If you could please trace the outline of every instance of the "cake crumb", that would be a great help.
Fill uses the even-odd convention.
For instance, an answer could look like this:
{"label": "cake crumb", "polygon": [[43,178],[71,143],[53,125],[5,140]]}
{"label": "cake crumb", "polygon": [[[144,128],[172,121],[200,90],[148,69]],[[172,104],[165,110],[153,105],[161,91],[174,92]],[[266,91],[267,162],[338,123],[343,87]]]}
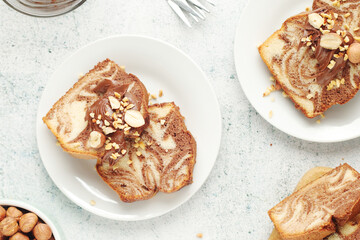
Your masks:
{"label": "cake crumb", "polygon": [[159,92],[158,96],[161,97],[163,96],[163,90],[159,90]]}
{"label": "cake crumb", "polygon": [[273,111],[271,110],[269,113],[269,118],[271,119],[273,115]]}
{"label": "cake crumb", "polygon": [[273,84],[267,88],[263,94],[263,97],[270,95],[270,93],[276,90],[274,85]]}
{"label": "cake crumb", "polygon": [[199,233],[197,234],[196,235],[197,238],[202,238],[203,236],[203,234],[201,233]]}
{"label": "cake crumb", "polygon": [[316,122],[317,124],[321,124],[319,123],[321,122],[319,118]]}
{"label": "cake crumb", "polygon": [[310,11],[310,7],[306,7],[305,11],[308,12]]}
{"label": "cake crumb", "polygon": [[95,206],[96,204],[97,203],[93,200],[91,200],[90,203],[91,206]]}
{"label": "cake crumb", "polygon": [[120,66],[120,70],[121,69],[125,71],[125,66]]}
{"label": "cake crumb", "polygon": [[288,98],[288,96],[283,90],[282,95],[284,98]]}

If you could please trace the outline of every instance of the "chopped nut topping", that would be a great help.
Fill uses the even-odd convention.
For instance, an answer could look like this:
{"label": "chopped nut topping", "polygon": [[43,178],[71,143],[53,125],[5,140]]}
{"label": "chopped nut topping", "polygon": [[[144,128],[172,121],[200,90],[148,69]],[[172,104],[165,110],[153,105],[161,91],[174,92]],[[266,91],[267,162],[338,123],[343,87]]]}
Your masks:
{"label": "chopped nut topping", "polygon": [[121,96],[118,92],[114,92],[115,97],[119,98],[120,100]]}
{"label": "chopped nut topping", "polygon": [[114,142],[113,144],[112,142],[112,145],[116,151],[117,150],[119,149],[119,145],[118,144]]}
{"label": "chopped nut topping", "polygon": [[104,120],[105,127],[106,126],[110,126],[110,123],[106,120]]}
{"label": "chopped nut topping", "polygon": [[96,120],[96,124],[100,125],[99,124],[102,122],[100,120]]}
{"label": "chopped nut topping", "polygon": [[105,150],[111,150],[113,146],[111,143],[109,143],[105,145]]}
{"label": "chopped nut topping", "polygon": [[344,14],[345,19],[346,18],[350,16],[352,14],[348,13],[345,13],[347,14]]}
{"label": "chopped nut topping", "polygon": [[126,149],[122,149],[121,151],[121,155],[122,153],[123,155],[126,154],[127,150],[126,152]]}
{"label": "chopped nut topping", "polygon": [[128,102],[130,100],[126,97],[125,97],[121,100],[124,102]]}
{"label": "chopped nut topping", "polygon": [[92,122],[95,123],[96,123],[96,119],[92,119]]}
{"label": "chopped nut topping", "polygon": [[160,122],[161,125],[164,125],[165,124],[165,120],[163,119],[161,119]]}
{"label": "chopped nut topping", "polygon": [[144,150],[145,150],[146,146],[144,142],[142,141],[139,142],[139,147]]}
{"label": "chopped nut topping", "polygon": [[327,68],[331,69],[335,66],[336,62],[333,60],[331,60],[329,66],[328,64]]}
{"label": "chopped nut topping", "polygon": [[120,108],[120,104],[119,100],[118,100],[114,97],[113,96],[109,96],[108,98],[110,103],[111,108],[114,109],[118,109]]}
{"label": "chopped nut topping", "polygon": [[132,164],[132,160],[128,160],[127,162],[129,166],[130,165]]}
{"label": "chopped nut topping", "polygon": [[137,156],[141,156],[143,154],[139,151],[137,151],[136,154]]}
{"label": "chopped nut topping", "polygon": [[116,132],[116,130],[115,130],[111,127],[105,127],[103,130],[104,134],[106,135]]}
{"label": "chopped nut topping", "polygon": [[89,114],[91,118],[94,118],[95,117],[95,113],[92,112]]}
{"label": "chopped nut topping", "polygon": [[110,114],[108,111],[106,112],[105,113],[106,116],[110,116]]}
{"label": "chopped nut topping", "polygon": [[263,94],[263,97],[267,96],[272,92],[276,90],[275,85],[272,84],[272,85],[267,88]]}
{"label": "chopped nut topping", "polygon": [[333,80],[328,84],[327,89],[328,91],[333,89],[336,88],[338,88],[342,85],[340,84],[345,84],[345,80],[343,77],[341,80],[337,79]]}

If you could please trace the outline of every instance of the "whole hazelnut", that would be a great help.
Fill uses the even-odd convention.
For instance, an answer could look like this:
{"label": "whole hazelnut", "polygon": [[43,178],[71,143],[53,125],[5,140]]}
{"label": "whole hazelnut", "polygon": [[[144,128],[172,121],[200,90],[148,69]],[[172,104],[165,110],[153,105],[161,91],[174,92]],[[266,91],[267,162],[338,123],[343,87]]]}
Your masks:
{"label": "whole hazelnut", "polygon": [[360,63],[360,43],[352,43],[349,47],[347,51],[347,52],[349,59],[350,62],[355,64]]}
{"label": "whole hazelnut", "polygon": [[19,223],[20,229],[20,230],[25,233],[27,233],[31,231],[34,228],[38,221],[38,216],[36,214],[32,213],[27,213],[20,217]]}
{"label": "whole hazelnut", "polygon": [[47,224],[43,223],[39,223],[34,227],[33,232],[34,237],[38,240],[49,240],[51,238],[52,234],[52,232],[50,228]]}
{"label": "whole hazelnut", "polygon": [[11,240],[29,240],[29,237],[24,235],[25,234],[23,234],[19,232],[15,234],[8,239]]}
{"label": "whole hazelnut", "polygon": [[0,207],[0,221],[1,221],[5,218],[6,214],[6,210],[1,206]]}
{"label": "whole hazelnut", "polygon": [[19,227],[17,222],[15,218],[9,217],[5,217],[0,223],[0,232],[5,236],[11,236],[15,234],[18,231]]}
{"label": "whole hazelnut", "polygon": [[15,207],[9,207],[6,212],[6,216],[9,217],[15,218],[17,221],[23,214],[20,210]]}

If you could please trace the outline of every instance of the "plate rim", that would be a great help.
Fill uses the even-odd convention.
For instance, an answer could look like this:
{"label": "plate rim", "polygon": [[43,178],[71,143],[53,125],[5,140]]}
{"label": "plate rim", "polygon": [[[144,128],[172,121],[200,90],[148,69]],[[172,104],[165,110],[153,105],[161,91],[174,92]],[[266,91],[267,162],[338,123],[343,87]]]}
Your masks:
{"label": "plate rim", "polygon": [[[241,87],[242,92],[245,94],[247,100],[260,116],[268,123],[275,128],[286,134],[295,138],[309,142],[322,143],[338,143],[347,141],[355,139],[360,137],[360,131],[356,134],[350,134],[346,136],[342,136],[330,139],[319,138],[315,135],[311,137],[304,136],[296,133],[296,131],[292,131],[287,129],[288,128],[283,127],[279,124],[276,125],[268,119],[264,112],[260,111],[256,105],[254,105],[249,96],[250,93],[244,90],[247,87],[244,87],[245,82],[240,79],[242,79],[241,70],[239,64],[240,59],[239,55],[240,53],[238,45],[239,40],[242,36],[241,35],[241,22],[244,21],[245,16],[244,12],[248,11],[249,8],[252,2],[257,2],[255,1],[247,1],[246,5],[244,6],[243,11],[237,22],[236,30],[234,39],[233,54],[233,58],[234,60],[236,73]],[[295,104],[292,101],[291,104]],[[278,29],[276,28],[274,32]]]}
{"label": "plate rim", "polygon": [[[63,60],[59,66],[55,68],[45,86],[40,99],[37,111],[36,124],[36,138],[39,154],[42,162],[49,176],[54,184],[70,201],[90,213],[104,218],[121,221],[127,221],[129,222],[146,220],[162,216],[174,210],[184,204],[200,190],[205,183],[212,172],[220,152],[221,143],[223,134],[223,122],[218,98],[209,78],[197,63],[186,53],[177,47],[161,39],[144,35],[132,34],[117,34],[102,38],[101,38],[86,44],[74,50]],[[43,97],[49,85],[50,80],[54,77],[58,70],[77,54],[82,50],[103,41],[118,38],[136,38],[144,40],[157,42],[172,49],[181,55],[195,67],[203,77],[210,90],[213,99],[215,104],[214,109],[218,118],[218,130],[217,134],[219,137],[216,142],[216,155],[207,175],[194,192],[186,196],[183,201],[163,211],[153,214],[141,217],[125,218],[118,214],[106,212],[105,210],[93,208],[90,206],[82,204],[77,198],[73,198],[72,194],[68,193],[65,189],[56,182],[53,176],[49,174],[47,165],[43,160],[43,155],[40,149],[39,139],[40,133],[40,129],[43,124],[41,112]]]}

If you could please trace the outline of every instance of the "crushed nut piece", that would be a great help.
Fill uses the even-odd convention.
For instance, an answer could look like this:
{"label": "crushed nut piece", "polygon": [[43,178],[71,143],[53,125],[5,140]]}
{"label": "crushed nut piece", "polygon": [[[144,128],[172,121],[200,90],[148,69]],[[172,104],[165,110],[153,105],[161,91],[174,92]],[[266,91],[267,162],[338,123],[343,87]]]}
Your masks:
{"label": "crushed nut piece", "polygon": [[333,60],[331,60],[328,66],[326,67],[330,69],[331,69],[335,66],[336,62]]}
{"label": "crushed nut piece", "polygon": [[121,151],[121,155],[122,153],[123,155],[126,154],[127,150],[126,152],[126,149],[122,149]]}
{"label": "crushed nut piece", "polygon": [[107,143],[105,147],[105,150],[111,150],[113,146],[111,143]]}
{"label": "crushed nut piece", "polygon": [[199,233],[195,236],[198,238],[202,238],[203,236],[203,234],[201,233]]}
{"label": "crushed nut piece", "polygon": [[267,96],[272,92],[276,90],[275,86],[273,84],[267,88],[263,94],[263,97]]}
{"label": "crushed nut piece", "polygon": [[92,112],[89,114],[91,118],[94,118],[95,117],[95,113]]}
{"label": "crushed nut piece", "polygon": [[161,97],[163,96],[163,90],[159,90],[159,92],[158,96]]}
{"label": "crushed nut piece", "polygon": [[141,156],[143,154],[139,151],[137,151],[136,154],[137,156]]}
{"label": "crushed nut piece", "polygon": [[165,120],[163,119],[161,119],[160,122],[161,125],[164,125],[165,124]]}
{"label": "crushed nut piece", "polygon": [[118,92],[114,92],[115,97],[119,98],[120,100],[121,96]]}

